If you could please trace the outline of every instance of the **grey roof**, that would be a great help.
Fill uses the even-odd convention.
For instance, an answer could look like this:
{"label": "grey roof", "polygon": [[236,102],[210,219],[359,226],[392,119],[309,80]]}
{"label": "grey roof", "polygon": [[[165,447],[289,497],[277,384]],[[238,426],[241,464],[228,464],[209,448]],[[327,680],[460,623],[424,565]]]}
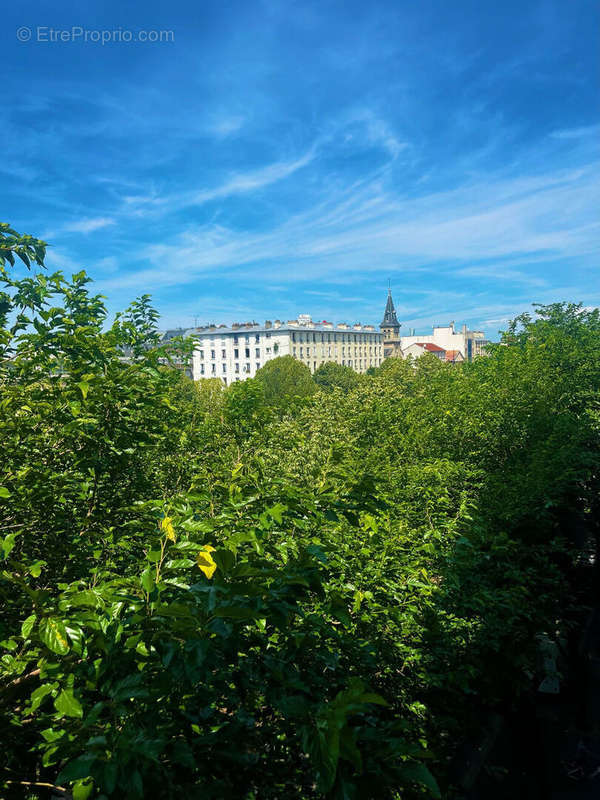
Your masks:
{"label": "grey roof", "polygon": [[388,289],[388,294],[386,306],[383,319],[380,327],[391,327],[399,329],[401,324],[398,322],[391,294],[391,289]]}
{"label": "grey roof", "polygon": [[325,326],[321,323],[313,323],[310,325],[296,325],[282,324],[278,327],[273,326],[269,327],[262,325],[235,328],[227,327],[203,328],[191,328],[186,331],[186,336],[203,335],[212,335],[216,336],[229,335],[248,335],[260,333],[310,332],[312,331],[321,332],[363,333],[383,335],[372,326],[368,328],[362,325],[360,329],[354,329],[351,325],[341,329],[338,325]]}

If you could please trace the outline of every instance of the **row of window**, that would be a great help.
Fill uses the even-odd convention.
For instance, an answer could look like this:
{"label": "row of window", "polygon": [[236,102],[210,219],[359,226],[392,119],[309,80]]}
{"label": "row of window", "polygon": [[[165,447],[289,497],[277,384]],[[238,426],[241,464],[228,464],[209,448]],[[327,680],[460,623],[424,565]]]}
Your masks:
{"label": "row of window", "polygon": [[[205,371],[205,366],[202,362],[200,365],[200,375],[211,374],[216,376],[217,372],[215,363],[210,364],[211,368],[210,373],[207,368]],[[251,364],[248,362],[243,365],[242,373],[249,374],[251,371]],[[238,374],[240,373],[240,363],[237,361],[234,365],[234,372]],[[227,375],[227,363],[222,363],[222,373]],[[257,371],[260,369],[260,362],[256,362],[255,366]]]}
{"label": "row of window", "polygon": [[[246,343],[250,343],[252,336],[249,334],[243,336],[237,335],[233,336],[233,341],[234,345],[238,345],[241,339]],[[213,337],[203,337],[203,340],[212,343],[216,344],[219,339],[218,335]],[[253,334],[253,339],[255,343],[260,343],[260,334]],[[220,337],[220,341],[222,345],[226,345],[228,338],[224,337]],[[270,338],[272,334],[266,333],[266,338]]]}
{"label": "row of window", "polygon": [[[369,351],[367,354],[367,346],[354,346],[354,356],[373,356],[373,349],[375,349],[375,355],[377,355],[377,347],[369,346]],[[304,346],[299,346],[299,358],[304,358]],[[294,346],[291,351],[295,357],[298,355],[298,348]],[[346,357],[346,348],[343,344],[341,351],[342,357]],[[311,347],[307,346],[306,349],[306,357],[310,358]],[[321,357],[325,358],[325,347],[321,347]],[[328,347],[327,356],[332,357],[332,348]],[[352,349],[350,345],[348,348],[348,355],[352,355]],[[313,355],[318,354],[317,348],[315,346]],[[381,347],[379,347],[379,354],[381,354]]]}
{"label": "row of window", "polygon": [[367,342],[372,344],[376,343],[380,340],[378,334],[350,333],[318,333],[314,332],[310,333],[302,333],[292,332],[291,337],[293,342],[311,342],[315,343],[320,342],[327,342],[362,343]]}
{"label": "row of window", "polygon": [[[216,351],[211,349],[210,354],[210,359],[215,361],[216,357]],[[250,358],[251,348],[245,348],[245,358]],[[204,360],[204,350],[201,349],[198,351],[200,360]],[[239,349],[235,347],[234,352],[234,358],[237,359],[239,358]],[[255,357],[260,359],[260,348],[255,348]],[[222,348],[221,353],[221,358],[226,360],[226,350]],[[266,354],[268,357],[271,353],[271,348],[267,346],[266,350]]]}

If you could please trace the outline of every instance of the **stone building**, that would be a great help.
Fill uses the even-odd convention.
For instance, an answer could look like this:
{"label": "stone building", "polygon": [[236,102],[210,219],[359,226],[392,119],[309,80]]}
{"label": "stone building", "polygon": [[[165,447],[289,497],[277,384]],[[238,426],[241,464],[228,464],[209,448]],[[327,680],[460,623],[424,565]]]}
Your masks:
{"label": "stone building", "polygon": [[325,362],[331,361],[350,367],[361,374],[371,367],[378,367],[383,359],[383,335],[370,325],[340,323],[336,325],[328,321],[315,322],[307,315],[300,315],[297,319],[284,322],[279,320],[267,321],[262,325],[255,323],[234,324],[230,327],[224,326],[188,330],[187,335],[195,337],[196,342],[192,362],[192,373],[194,379],[219,377],[226,385],[252,377],[269,360],[279,356],[290,355],[307,365],[312,373]]}

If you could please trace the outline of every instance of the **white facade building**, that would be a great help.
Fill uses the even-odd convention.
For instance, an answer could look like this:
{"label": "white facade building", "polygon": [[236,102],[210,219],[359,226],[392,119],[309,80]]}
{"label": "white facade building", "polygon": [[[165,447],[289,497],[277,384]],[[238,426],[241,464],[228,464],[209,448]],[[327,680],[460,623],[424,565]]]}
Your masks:
{"label": "white facade building", "polygon": [[350,367],[361,374],[371,367],[378,367],[383,359],[383,335],[372,326],[337,324],[326,322],[314,323],[308,315],[301,315],[298,320],[267,322],[262,326],[255,323],[235,324],[230,327],[222,326],[213,326],[188,330],[185,335],[193,336],[196,340],[192,363],[192,375],[195,381],[204,378],[220,378],[226,385],[252,377],[268,360],[281,356],[290,355],[307,365],[312,373],[325,362],[332,361]]}
{"label": "white facade building", "polygon": [[453,321],[447,326],[434,326],[432,332],[428,334],[401,336],[399,338],[402,355],[415,350],[408,349],[413,345],[421,343],[430,343],[436,345],[446,351],[459,351],[465,360],[469,361],[476,356],[484,355],[485,351],[485,346],[488,342],[485,337],[483,332],[468,330],[466,325],[456,332]]}

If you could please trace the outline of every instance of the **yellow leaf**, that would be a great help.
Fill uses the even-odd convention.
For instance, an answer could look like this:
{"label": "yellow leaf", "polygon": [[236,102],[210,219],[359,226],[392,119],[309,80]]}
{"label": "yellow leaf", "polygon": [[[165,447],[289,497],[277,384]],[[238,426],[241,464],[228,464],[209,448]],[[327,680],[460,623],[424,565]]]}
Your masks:
{"label": "yellow leaf", "polygon": [[217,566],[210,553],[216,549],[208,545],[207,544],[197,555],[197,564],[201,571],[205,574],[208,579],[211,579],[217,567]]}
{"label": "yellow leaf", "polygon": [[160,526],[162,530],[166,535],[167,539],[174,542],[176,541],[176,537],[171,517],[165,517],[160,521]]}

